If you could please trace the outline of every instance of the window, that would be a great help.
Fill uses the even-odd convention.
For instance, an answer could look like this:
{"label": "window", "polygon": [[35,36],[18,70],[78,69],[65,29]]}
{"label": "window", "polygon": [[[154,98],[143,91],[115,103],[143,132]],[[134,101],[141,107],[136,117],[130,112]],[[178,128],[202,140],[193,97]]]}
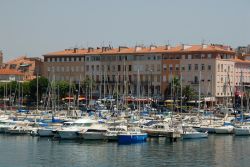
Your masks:
{"label": "window", "polygon": [[188,70],[191,71],[192,69],[192,68],[191,64],[188,64]]}
{"label": "window", "polygon": [[151,65],[151,70],[154,71],[154,65]]}
{"label": "window", "polygon": [[91,68],[92,71],[94,71],[94,65],[92,65]]}
{"label": "window", "polygon": [[185,71],[185,66],[182,66],[182,71]]}
{"label": "window", "polygon": [[118,71],[121,71],[121,67],[122,66],[118,65]]}
{"label": "window", "polygon": [[201,70],[205,70],[205,65],[203,63],[201,66]]}
{"label": "window", "polygon": [[157,71],[160,71],[160,65],[157,65]]}
{"label": "window", "polygon": [[86,65],[86,71],[89,71],[89,65]]}
{"label": "window", "polygon": [[176,64],[175,67],[176,71],[179,71],[179,64]]}
{"label": "window", "polygon": [[198,76],[195,76],[194,78],[194,82],[197,83],[198,83]]}
{"label": "window", "polygon": [[163,71],[166,71],[167,65],[165,64],[163,64]]}
{"label": "window", "polygon": [[172,71],[173,69],[172,64],[169,65],[169,70]]}
{"label": "window", "polygon": [[129,65],[129,71],[132,71],[132,65]]}
{"label": "window", "polygon": [[96,66],[97,71],[99,71],[99,65]]}
{"label": "window", "polygon": [[209,54],[207,55],[208,59],[211,59],[213,57],[211,56],[213,55]]}
{"label": "window", "polygon": [[160,75],[157,75],[157,82],[160,82]]}
{"label": "window", "polygon": [[195,64],[195,70],[198,70],[198,64]]}
{"label": "window", "polygon": [[211,65],[208,65],[208,70],[211,70]]}

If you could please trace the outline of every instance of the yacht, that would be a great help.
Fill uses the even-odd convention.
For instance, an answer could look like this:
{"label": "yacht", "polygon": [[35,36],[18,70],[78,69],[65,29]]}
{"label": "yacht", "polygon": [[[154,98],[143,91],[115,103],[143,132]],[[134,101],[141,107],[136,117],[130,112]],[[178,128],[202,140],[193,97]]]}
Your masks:
{"label": "yacht", "polygon": [[93,124],[92,126],[77,133],[81,136],[79,137],[82,138],[86,140],[101,140],[105,139],[105,135],[108,130],[107,126],[104,124]]}
{"label": "yacht", "polygon": [[234,126],[230,123],[225,122],[224,125],[217,127],[215,127],[215,133],[218,134],[232,134],[234,130]]}
{"label": "yacht", "polygon": [[147,127],[144,127],[140,130],[143,132],[148,134],[148,136],[160,137],[161,136],[166,136],[169,132],[173,132],[174,130],[174,129],[170,127],[168,123],[158,123]]}
{"label": "yacht", "polygon": [[208,133],[206,132],[199,132],[193,128],[187,128],[189,129],[184,129],[183,131],[182,138],[185,139],[193,139],[206,138],[208,137]]}
{"label": "yacht", "polygon": [[244,136],[249,135],[250,135],[250,125],[241,125],[234,128],[234,134],[237,136],[241,136],[246,135]]}
{"label": "yacht", "polygon": [[97,121],[92,119],[87,118],[85,119],[80,119],[73,122],[67,122],[66,121],[65,126],[64,126],[60,129],[56,131],[58,135],[59,135],[61,139],[78,139],[80,137],[78,133],[79,132],[84,130],[90,127],[92,124],[97,123]]}
{"label": "yacht", "polygon": [[105,138],[106,139],[111,141],[118,140],[118,134],[119,134],[123,133],[127,131],[127,126],[118,125],[120,126],[115,126],[109,127],[107,133],[104,134]]}

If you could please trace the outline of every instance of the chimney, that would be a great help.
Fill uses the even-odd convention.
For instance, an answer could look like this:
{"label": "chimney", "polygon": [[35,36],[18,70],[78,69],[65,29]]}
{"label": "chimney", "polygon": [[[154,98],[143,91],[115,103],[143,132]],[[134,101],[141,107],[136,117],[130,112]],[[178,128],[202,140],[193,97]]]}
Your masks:
{"label": "chimney", "polygon": [[165,45],[165,50],[169,50],[171,48],[170,45]]}
{"label": "chimney", "polygon": [[181,50],[184,50],[185,46],[185,44],[181,44]]}
{"label": "chimney", "polygon": [[135,51],[139,51],[142,50],[142,46],[135,46]]}
{"label": "chimney", "polygon": [[95,49],[92,47],[88,47],[88,53],[93,51]]}
{"label": "chimney", "polygon": [[73,53],[76,53],[78,49],[79,48],[74,48],[73,51]]}
{"label": "chimney", "polygon": [[202,44],[201,47],[202,45],[202,49],[204,49],[208,47],[207,44]]}
{"label": "chimney", "polygon": [[150,45],[150,51],[156,49],[158,47],[155,45]]}
{"label": "chimney", "polygon": [[128,49],[128,47],[124,46],[119,46],[118,51],[119,52],[123,49]]}

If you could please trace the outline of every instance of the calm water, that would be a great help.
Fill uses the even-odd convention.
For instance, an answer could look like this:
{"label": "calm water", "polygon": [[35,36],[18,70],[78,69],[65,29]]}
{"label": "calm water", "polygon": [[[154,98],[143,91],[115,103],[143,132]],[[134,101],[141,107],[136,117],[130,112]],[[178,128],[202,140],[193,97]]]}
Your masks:
{"label": "calm water", "polygon": [[84,166],[100,166],[104,167],[117,166],[179,166],[183,167],[190,166],[194,167],[195,166],[199,167],[216,166],[220,167],[224,166],[228,167],[243,166],[249,167],[250,157],[248,154],[250,153],[250,137],[235,137],[231,135],[210,135],[208,139],[197,140],[187,140],[174,143],[170,143],[163,138],[151,138],[145,143],[129,145],[118,145],[117,143],[89,141],[60,141],[52,140],[49,138],[43,138],[27,136],[20,136],[0,135],[0,167],[40,167],[47,166],[60,167],[73,166],[77,167]]}

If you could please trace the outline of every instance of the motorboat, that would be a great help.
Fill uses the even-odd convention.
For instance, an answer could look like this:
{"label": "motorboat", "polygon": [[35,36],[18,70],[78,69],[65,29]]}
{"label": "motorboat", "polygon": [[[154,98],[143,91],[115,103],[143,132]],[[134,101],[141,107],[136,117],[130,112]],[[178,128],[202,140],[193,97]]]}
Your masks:
{"label": "motorboat", "polygon": [[241,125],[234,128],[234,134],[237,136],[245,136],[243,135],[247,136],[245,135],[250,135],[250,125]]}
{"label": "motorboat", "polygon": [[215,127],[215,133],[218,134],[232,134],[234,130],[234,126],[230,123],[225,122],[224,125],[217,127]]}
{"label": "motorboat", "polygon": [[85,119],[79,119],[73,122],[66,122],[64,126],[60,129],[56,131],[58,135],[59,135],[61,139],[78,139],[80,137],[78,133],[79,132],[84,130],[85,129],[89,128],[92,124],[97,123],[97,121],[92,119],[87,118]]}
{"label": "motorboat", "polygon": [[118,140],[118,134],[119,134],[123,133],[127,131],[127,126],[123,126],[122,125],[118,126],[115,126],[109,127],[107,132],[104,134],[105,138],[105,139],[110,140],[114,140],[112,141],[117,140]]}
{"label": "motorboat", "polygon": [[182,134],[182,138],[185,139],[193,139],[206,138],[208,137],[208,133],[206,132],[199,132],[193,128],[187,128],[189,129],[184,129]]}
{"label": "motorboat", "polygon": [[107,126],[104,124],[93,124],[92,126],[77,133],[81,136],[79,137],[86,140],[101,140],[105,139],[105,134],[108,130]]}
{"label": "motorboat", "polygon": [[143,132],[148,134],[148,136],[152,136],[156,137],[165,136],[170,132],[173,132],[174,130],[174,128],[171,128],[168,123],[158,123],[147,127],[144,127],[140,130]]}
{"label": "motorboat", "polygon": [[132,129],[131,129],[123,133],[118,134],[118,143],[121,144],[130,144],[135,143],[144,142],[146,141],[148,136],[147,133],[141,132],[142,131],[138,128],[134,128]]}

